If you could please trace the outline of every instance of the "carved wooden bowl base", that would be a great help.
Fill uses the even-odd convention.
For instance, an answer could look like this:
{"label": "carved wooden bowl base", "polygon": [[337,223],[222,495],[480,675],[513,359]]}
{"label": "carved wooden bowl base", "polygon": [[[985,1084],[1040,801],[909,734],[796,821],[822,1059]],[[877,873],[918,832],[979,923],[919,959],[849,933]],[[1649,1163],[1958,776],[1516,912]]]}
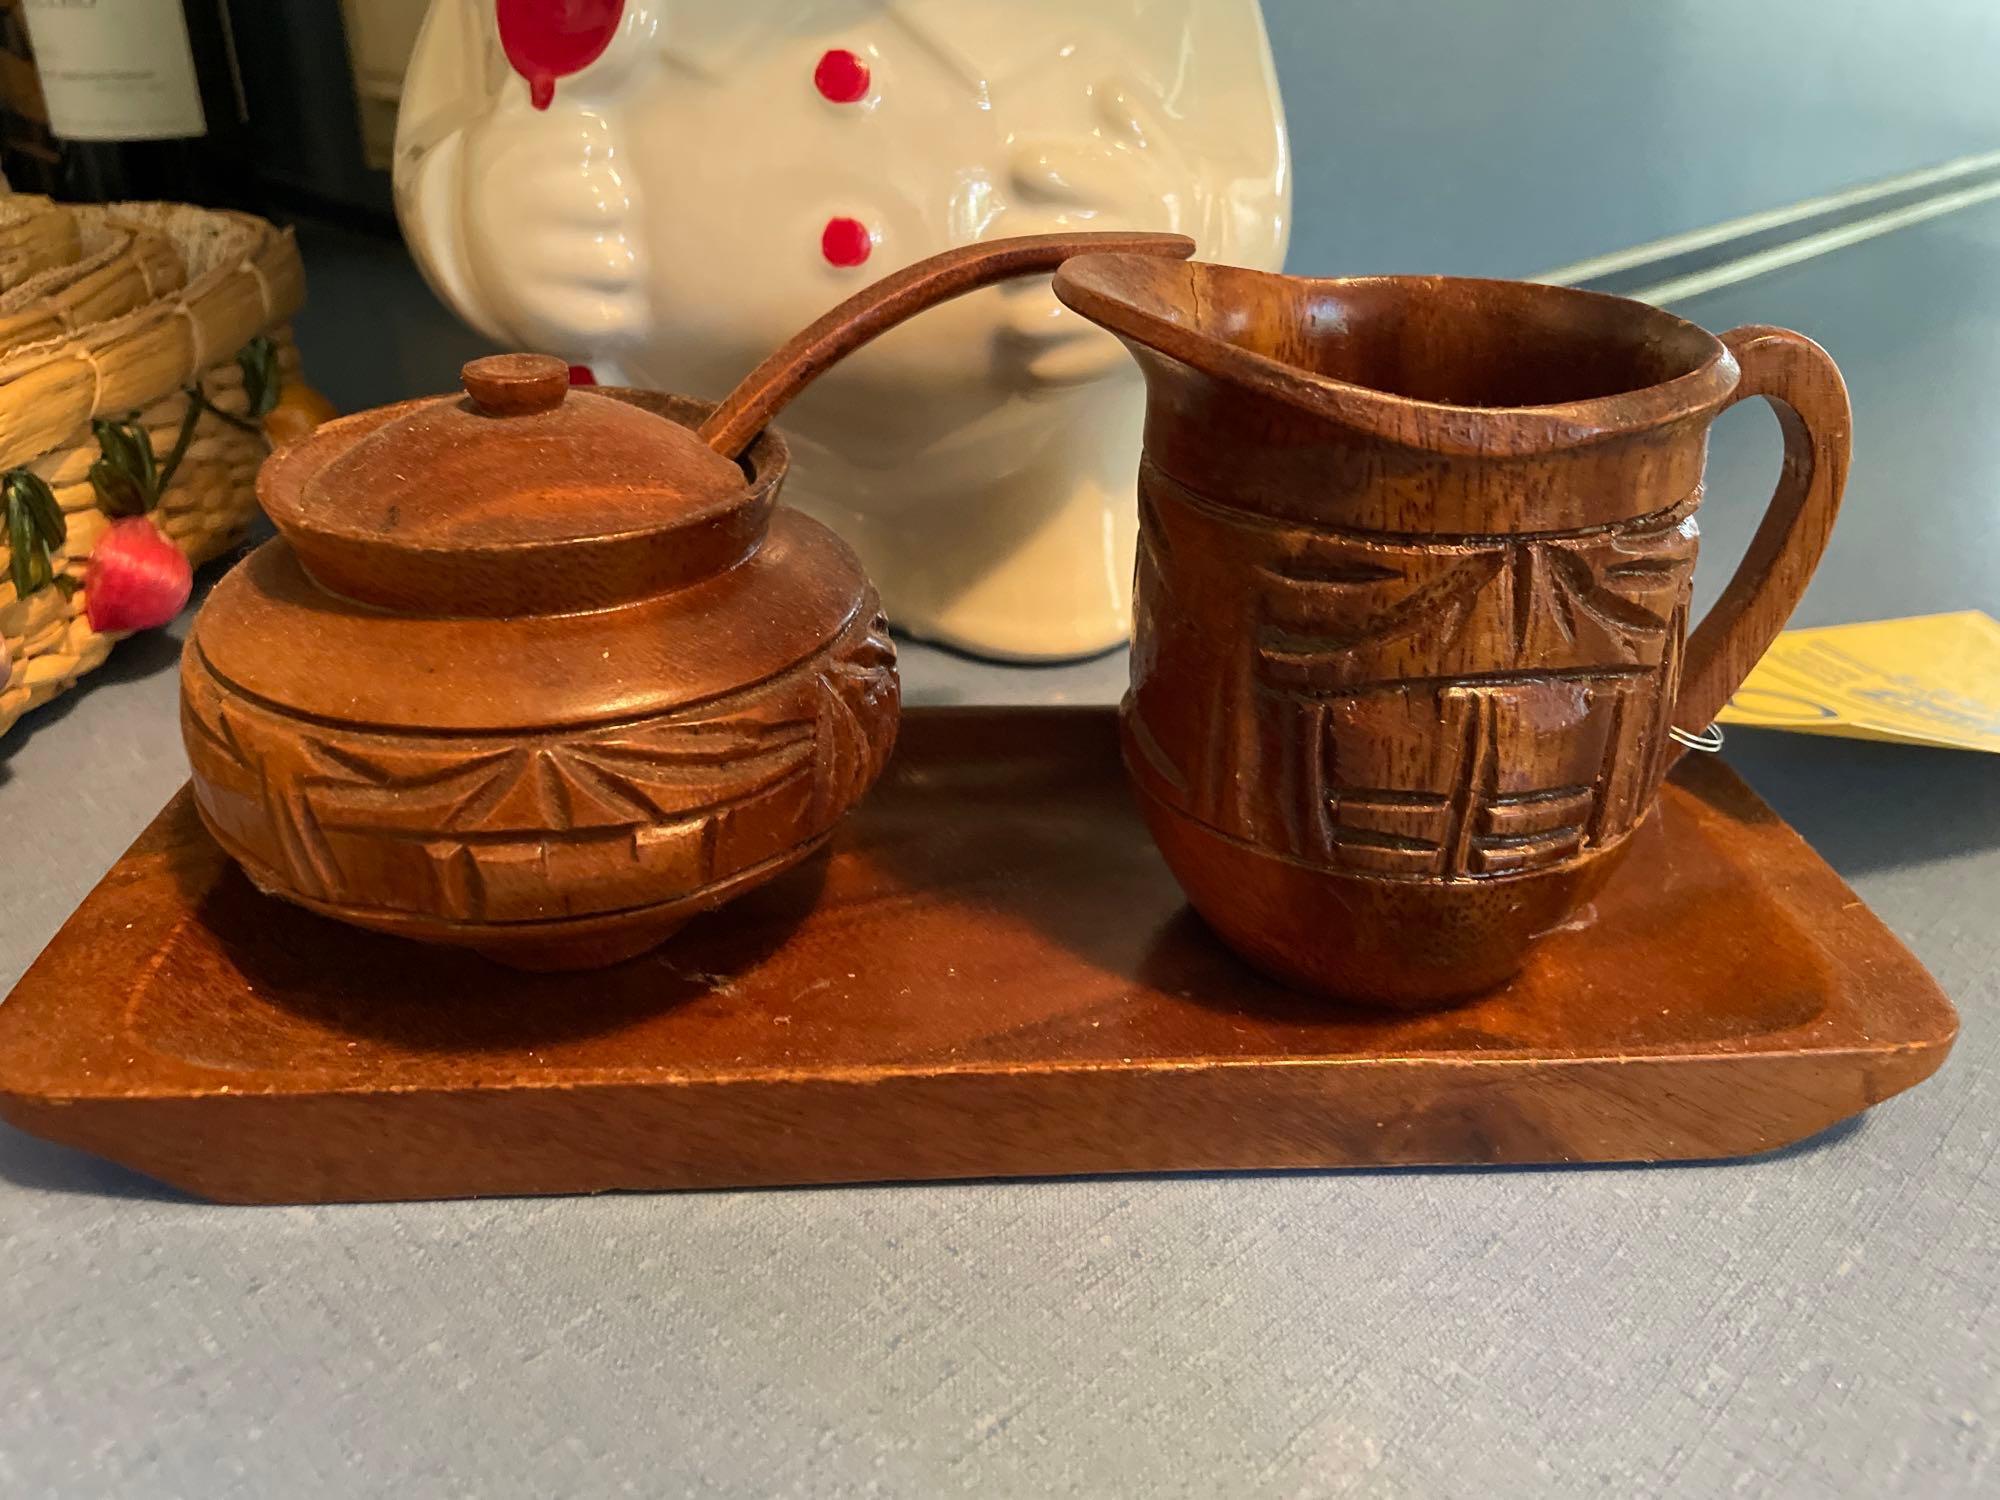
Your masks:
{"label": "carved wooden bowl base", "polygon": [[528,972],[557,972],[605,967],[645,953],[672,938],[686,923],[821,853],[832,830],[768,861],[681,897],[636,909],[553,920],[507,924],[457,923],[419,914],[353,906],[311,899],[286,886],[283,879],[229,838],[202,812],[203,825],[261,892],[330,919],[411,940],[467,949],[497,963]]}
{"label": "carved wooden bowl base", "polygon": [[869,594],[835,638],[813,655],[737,692],[652,716],[603,724],[464,735],[327,723],[262,702],[224,679],[195,642],[183,656],[183,713],[199,811],[212,836],[264,892],[333,919],[410,939],[465,948],[522,970],[599,968],[646,952],[698,915],[792,868],[823,847],[834,825],[877,778],[894,742],[899,696],[887,628]]}

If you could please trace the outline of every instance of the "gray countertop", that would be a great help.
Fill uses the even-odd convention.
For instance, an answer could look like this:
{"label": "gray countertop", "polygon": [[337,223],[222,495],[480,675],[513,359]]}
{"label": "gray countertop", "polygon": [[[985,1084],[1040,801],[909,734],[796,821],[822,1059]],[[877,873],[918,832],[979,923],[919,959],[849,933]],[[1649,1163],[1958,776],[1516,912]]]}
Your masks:
{"label": "gray countertop", "polygon": [[[1726,753],[1936,973],[1964,1015],[1959,1046],[1935,1080],[1788,1152],[1734,1165],[1199,1176],[257,1210],[205,1206],[95,1160],[0,1128],[0,1213],[8,1292],[0,1342],[0,1494],[267,1496],[329,1492],[437,1494],[1181,1494],[1970,1495],[2000,1490],[2000,1084],[2000,762],[1977,756],[1737,731]],[[1843,362],[1855,396],[1858,449],[1845,515],[1798,624],[2000,605],[2000,205],[1986,205],[1702,298],[1679,310],[1713,328],[1768,321],[1812,332]],[[169,634],[130,641],[91,682],[0,741],[0,990],[14,979],[184,776]],[[447,325],[392,249],[322,233],[306,245],[315,301],[300,329],[314,377],[347,407],[445,386],[470,341]],[[914,646],[903,657],[910,702],[1111,701],[1123,683],[1122,657],[1048,669],[1000,669]],[[1703,593],[1712,598],[1772,484],[1778,443],[1769,416],[1746,405],[1718,425],[1704,527]]]}

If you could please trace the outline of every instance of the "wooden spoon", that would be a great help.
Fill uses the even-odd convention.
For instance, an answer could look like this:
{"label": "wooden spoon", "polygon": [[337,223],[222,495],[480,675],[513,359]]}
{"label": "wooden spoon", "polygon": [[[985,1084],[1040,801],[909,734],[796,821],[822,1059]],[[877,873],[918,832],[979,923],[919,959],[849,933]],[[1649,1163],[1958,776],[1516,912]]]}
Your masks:
{"label": "wooden spoon", "polygon": [[912,316],[965,293],[1014,277],[1052,273],[1064,260],[1083,253],[1120,252],[1185,259],[1194,253],[1194,241],[1179,234],[1111,231],[1020,236],[958,247],[915,263],[863,289],[822,316],[766,358],[726,397],[698,430],[703,442],[723,456],[734,460],[782,407],[830,366]]}

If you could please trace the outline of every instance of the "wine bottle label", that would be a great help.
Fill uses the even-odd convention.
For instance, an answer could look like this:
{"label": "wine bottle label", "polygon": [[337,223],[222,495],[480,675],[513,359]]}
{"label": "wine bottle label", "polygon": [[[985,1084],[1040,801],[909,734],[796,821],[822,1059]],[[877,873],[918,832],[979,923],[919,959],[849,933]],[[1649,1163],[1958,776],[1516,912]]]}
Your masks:
{"label": "wine bottle label", "polygon": [[207,133],[186,19],[178,0],[25,0],[24,10],[51,129],[59,137],[83,141],[124,141],[184,138]]}

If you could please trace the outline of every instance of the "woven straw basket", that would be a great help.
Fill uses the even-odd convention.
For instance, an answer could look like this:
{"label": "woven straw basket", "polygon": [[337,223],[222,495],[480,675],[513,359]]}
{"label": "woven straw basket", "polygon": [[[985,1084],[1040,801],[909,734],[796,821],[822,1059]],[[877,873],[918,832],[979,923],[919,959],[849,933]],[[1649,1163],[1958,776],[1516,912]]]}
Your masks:
{"label": "woven straw basket", "polygon": [[81,227],[70,210],[45,198],[23,195],[0,202],[0,290],[11,290],[41,272],[74,262],[79,256]]}
{"label": "woven straw basket", "polygon": [[190,407],[189,387],[246,428],[203,408],[184,454],[151,514],[154,523],[198,565],[238,540],[255,512],[254,476],[270,445],[252,416],[237,353],[261,335],[271,340],[283,390],[305,394],[286,321],[303,301],[303,273],[291,234],[253,217],[160,202],[71,207],[19,195],[0,199],[0,475],[22,469],[48,482],[67,527],[62,543],[49,549],[54,581],[20,598],[9,576],[9,537],[0,525],[0,735],[24,713],[63,692],[104,660],[117,637],[91,630],[82,582],[90,553],[112,520],[100,507],[89,471],[103,453],[92,419],[136,422],[162,463],[175,447]]}

